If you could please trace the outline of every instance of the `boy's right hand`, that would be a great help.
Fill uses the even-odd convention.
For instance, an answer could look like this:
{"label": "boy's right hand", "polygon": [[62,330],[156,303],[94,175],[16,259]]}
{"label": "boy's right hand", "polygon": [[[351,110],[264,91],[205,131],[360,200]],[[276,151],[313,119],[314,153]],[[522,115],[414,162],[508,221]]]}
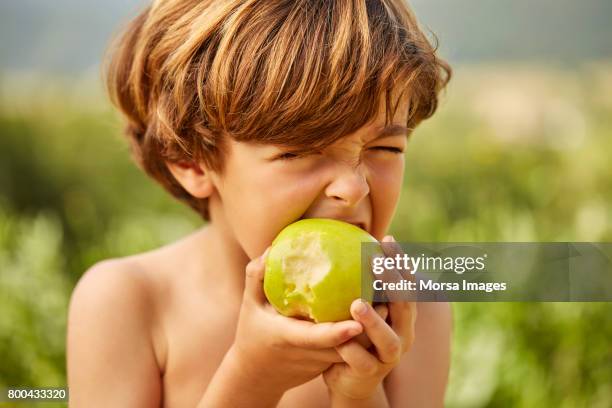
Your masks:
{"label": "boy's right hand", "polygon": [[333,323],[316,323],[283,316],[276,312],[266,299],[263,289],[263,281],[266,258],[269,248],[262,256],[253,260],[247,265],[245,287],[235,339],[229,352],[242,372],[241,376],[256,386],[267,390],[280,396],[287,390],[310,380],[322,373],[332,364],[344,361],[334,348],[360,334],[363,330],[362,325],[354,320],[349,320]]}

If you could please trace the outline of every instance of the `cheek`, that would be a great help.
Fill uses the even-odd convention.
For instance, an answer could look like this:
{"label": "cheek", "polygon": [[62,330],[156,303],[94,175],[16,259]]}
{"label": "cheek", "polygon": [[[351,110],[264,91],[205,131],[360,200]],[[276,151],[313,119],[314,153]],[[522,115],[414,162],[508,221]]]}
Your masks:
{"label": "cheek", "polygon": [[371,198],[373,213],[373,221],[372,232],[375,237],[380,240],[384,237],[389,227],[399,200],[403,183],[404,169],[404,156],[393,162],[373,168],[371,172]]}
{"label": "cheek", "polygon": [[265,249],[283,228],[300,217],[316,197],[318,193],[318,174],[311,172],[297,176],[289,172],[284,172],[271,168],[243,173],[241,180],[234,180],[231,185],[238,187],[232,190],[231,204],[226,207],[228,221],[232,224],[235,235],[244,250],[251,259],[262,254]]}

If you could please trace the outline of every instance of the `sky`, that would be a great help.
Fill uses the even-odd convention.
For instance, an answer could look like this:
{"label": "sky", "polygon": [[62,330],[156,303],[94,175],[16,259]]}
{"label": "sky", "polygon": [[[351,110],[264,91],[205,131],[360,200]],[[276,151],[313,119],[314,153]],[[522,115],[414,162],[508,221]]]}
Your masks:
{"label": "sky", "polygon": [[[435,33],[439,40],[441,55],[453,62],[516,60],[531,60],[572,64],[585,60],[612,58],[612,0],[411,0],[411,4],[423,26]],[[146,4],[147,0],[2,0],[0,4],[0,71],[26,70],[70,73],[97,68],[110,38],[119,26]]]}

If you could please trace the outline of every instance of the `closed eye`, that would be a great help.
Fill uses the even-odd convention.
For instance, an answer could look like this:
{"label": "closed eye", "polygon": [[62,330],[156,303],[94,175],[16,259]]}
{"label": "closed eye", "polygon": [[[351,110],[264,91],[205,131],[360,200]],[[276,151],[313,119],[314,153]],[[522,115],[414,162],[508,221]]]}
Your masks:
{"label": "closed eye", "polygon": [[299,155],[294,153],[288,152],[286,153],[284,153],[276,157],[277,160],[290,160],[299,157]]}
{"label": "closed eye", "polygon": [[275,157],[275,160],[288,161],[302,158],[315,155],[320,154],[320,152],[285,152]]}
{"label": "closed eye", "polygon": [[381,151],[385,151],[397,154],[401,154],[404,153],[403,149],[395,147],[387,146],[377,146],[372,148],[372,149]]}

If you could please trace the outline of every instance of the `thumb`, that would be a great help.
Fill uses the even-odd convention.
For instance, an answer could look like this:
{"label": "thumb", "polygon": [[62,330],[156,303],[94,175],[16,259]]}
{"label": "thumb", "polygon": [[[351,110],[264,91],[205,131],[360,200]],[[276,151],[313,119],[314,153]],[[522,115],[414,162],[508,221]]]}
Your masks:
{"label": "thumb", "polygon": [[264,254],[257,258],[251,260],[246,267],[245,288],[244,297],[249,298],[260,304],[264,304],[266,300],[265,294],[263,290],[263,282],[265,270],[265,260],[270,250],[269,246],[264,253]]}

